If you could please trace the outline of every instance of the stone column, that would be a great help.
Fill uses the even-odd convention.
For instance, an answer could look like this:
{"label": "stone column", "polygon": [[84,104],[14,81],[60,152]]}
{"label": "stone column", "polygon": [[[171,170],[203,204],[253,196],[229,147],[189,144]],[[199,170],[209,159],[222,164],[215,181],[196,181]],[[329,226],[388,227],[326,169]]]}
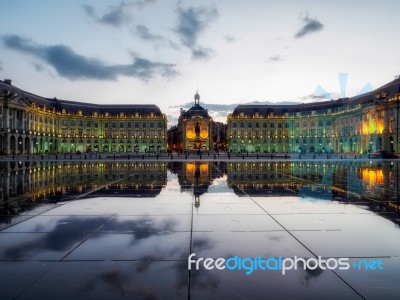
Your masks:
{"label": "stone column", "polygon": [[3,154],[8,155],[10,154],[10,126],[9,121],[10,123],[9,114],[9,107],[8,105],[9,97],[10,96],[6,95],[4,100],[3,109],[3,118],[4,138],[4,145]]}
{"label": "stone column", "polygon": [[390,149],[389,134],[389,111],[387,106],[384,106],[386,107],[382,110],[383,120],[383,130],[381,138],[382,138],[382,149],[384,150],[388,150]]}

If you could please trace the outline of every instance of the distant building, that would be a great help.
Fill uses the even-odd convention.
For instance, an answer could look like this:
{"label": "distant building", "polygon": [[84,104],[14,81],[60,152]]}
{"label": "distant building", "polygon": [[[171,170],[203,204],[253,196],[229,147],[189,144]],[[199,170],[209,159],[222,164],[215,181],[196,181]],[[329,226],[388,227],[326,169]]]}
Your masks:
{"label": "distant building", "polygon": [[0,130],[0,153],[5,154],[76,153],[92,152],[99,153],[133,152],[140,153],[165,151],[167,144],[167,118],[156,105],[135,105],[131,104],[123,105],[112,104],[104,105],[45,98],[35,95],[12,86],[10,80],[0,81],[0,114],[2,122]]}
{"label": "distant building", "polygon": [[302,153],[348,153],[357,154],[368,153],[375,150],[386,150],[399,153],[399,123],[400,79],[397,79],[371,92],[356,97],[320,102],[295,105],[239,105],[227,119],[227,147],[231,152]]}
{"label": "distant building", "polygon": [[195,102],[193,106],[186,111],[181,108],[181,112],[176,126],[171,127],[168,131],[168,146],[170,150],[178,151],[187,150],[213,150],[224,149],[225,143],[224,145],[226,128],[223,123],[214,122],[210,115],[208,114],[208,110],[203,108],[200,104],[200,96],[197,91],[194,97]]}

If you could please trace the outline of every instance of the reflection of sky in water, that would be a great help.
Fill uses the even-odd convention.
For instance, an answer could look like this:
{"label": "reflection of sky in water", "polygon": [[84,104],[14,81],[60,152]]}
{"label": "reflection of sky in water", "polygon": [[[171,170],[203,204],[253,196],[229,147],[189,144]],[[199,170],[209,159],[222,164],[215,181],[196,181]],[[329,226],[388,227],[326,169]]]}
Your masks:
{"label": "reflection of sky in water", "polygon": [[[187,298],[189,292],[192,299],[251,299],[273,293],[281,298],[359,298],[358,293],[365,297],[398,298],[400,291],[396,277],[400,270],[400,233],[395,202],[397,167],[383,164],[378,166],[367,163],[347,164],[341,162],[327,167],[317,164],[306,167],[290,163],[275,165],[232,163],[202,166],[173,163],[161,170],[163,174],[143,175],[148,171],[137,169],[136,176],[116,175],[116,180],[105,188],[98,183],[108,183],[98,179],[96,190],[89,182],[82,183],[80,190],[88,195],[78,198],[63,188],[65,193],[50,195],[47,190],[45,198],[39,196],[24,209],[22,201],[18,204],[9,202],[3,206],[17,213],[8,215],[0,233],[0,277],[3,283],[0,291],[10,299],[22,293],[22,298],[36,298],[45,293],[51,297],[111,299],[109,298],[170,299]],[[249,277],[242,272],[201,270],[188,273],[186,260],[190,251],[200,257],[229,257],[237,255],[243,257],[313,257],[319,255],[326,257],[385,257],[385,271],[372,273],[340,272],[341,279],[331,271],[298,269],[283,276],[277,273],[256,271]],[[35,271],[35,264],[43,261],[52,265]],[[21,276],[25,272],[32,277]],[[154,165],[151,170],[159,170]]]}

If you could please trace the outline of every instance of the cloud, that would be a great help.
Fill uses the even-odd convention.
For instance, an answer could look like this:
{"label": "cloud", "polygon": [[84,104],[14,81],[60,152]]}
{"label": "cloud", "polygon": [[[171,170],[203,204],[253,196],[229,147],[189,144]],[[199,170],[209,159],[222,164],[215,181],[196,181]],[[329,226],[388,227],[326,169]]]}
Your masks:
{"label": "cloud", "polygon": [[183,45],[187,47],[192,50],[192,58],[197,59],[201,58],[202,59],[207,58],[211,54],[211,50],[198,45],[198,39],[201,33],[214,21],[218,18],[219,14],[217,8],[197,7],[190,7],[186,9],[179,7],[175,10],[178,16],[178,26],[173,30],[178,34]]}
{"label": "cloud", "polygon": [[178,123],[179,113],[177,109],[175,113],[174,111],[174,114],[169,114],[167,115],[168,123],[169,127],[170,127],[177,124]]}
{"label": "cloud", "polygon": [[16,35],[3,37],[3,41],[6,47],[34,56],[54,67],[59,75],[72,80],[81,79],[114,80],[119,76],[125,76],[138,78],[144,81],[151,79],[158,74],[166,78],[170,78],[175,77],[178,73],[175,68],[175,64],[169,64],[158,62],[153,62],[147,59],[137,56],[133,56],[133,63],[125,65],[108,65],[97,59],[89,58],[79,54],[69,47],[64,45],[43,45],[37,44],[29,40]]}
{"label": "cloud", "polygon": [[136,35],[143,40],[153,42],[155,42],[177,50],[179,49],[179,45],[170,40],[165,38],[160,35],[152,34],[148,28],[146,26],[142,25],[137,25],[135,29],[136,29]]}
{"label": "cloud", "polygon": [[307,12],[303,14],[302,13],[301,18],[304,23],[303,27],[299,29],[299,31],[295,34],[295,38],[301,38],[305,36],[306,35],[322,30],[324,26],[322,23],[315,19],[310,18],[308,12]]}
{"label": "cloud", "polygon": [[159,35],[155,35],[151,33],[147,27],[142,25],[137,25],[136,28],[136,32],[138,36],[142,39],[147,40],[154,40],[158,41],[163,40],[163,37]]}
{"label": "cloud", "polygon": [[[204,108],[208,109],[209,114],[213,117],[214,121],[221,121],[225,122],[227,115],[233,111],[233,110],[238,104],[212,104],[200,103]],[[170,106],[167,108],[168,114],[168,123],[170,127],[177,124],[180,113],[180,108],[187,110],[193,106],[194,102],[188,102],[181,105]]]}
{"label": "cloud", "polygon": [[1,60],[0,62],[0,71],[3,71],[4,70],[3,65]]}
{"label": "cloud", "polygon": [[276,56],[272,56],[267,60],[270,62],[274,62],[283,61],[283,57],[279,55],[274,55]]}
{"label": "cloud", "polygon": [[314,93],[307,95],[300,98],[301,100],[301,102],[305,103],[314,102],[327,101],[327,100],[339,98],[340,95],[335,93],[333,94],[321,94]]}
{"label": "cloud", "polygon": [[118,27],[129,21],[131,17],[130,14],[125,11],[125,6],[122,2],[121,5],[113,8],[111,11],[102,16],[99,20],[100,22],[104,24]]}
{"label": "cloud", "polygon": [[94,10],[93,6],[86,4],[82,5],[82,6],[87,15],[91,17],[95,17],[96,16],[95,12],[95,8]]}
{"label": "cloud", "polygon": [[229,42],[227,43],[232,43],[236,41],[236,38],[234,36],[230,35],[225,35],[224,37],[225,41]]}
{"label": "cloud", "polygon": [[141,0],[143,1],[137,0],[139,1],[135,1],[128,4],[129,5],[134,7],[138,9],[141,9],[149,5],[157,2],[157,0]]}
{"label": "cloud", "polygon": [[197,60],[207,59],[210,58],[213,53],[213,50],[209,48],[205,48],[200,46],[196,46],[198,47],[192,48],[192,59]]}
{"label": "cloud", "polygon": [[45,68],[41,65],[37,63],[33,63],[33,66],[37,72],[41,72],[45,70]]}
{"label": "cloud", "polygon": [[[226,122],[226,117],[227,119],[228,114],[232,113],[235,108],[239,105],[274,105],[278,104],[283,105],[297,105],[301,103],[296,101],[282,101],[278,103],[267,101],[251,101],[243,103],[221,104],[208,103],[200,102],[201,106],[208,110],[208,112],[212,117],[214,121],[222,122]],[[186,110],[190,108],[194,105],[193,101],[189,102],[179,105],[175,105],[167,107],[168,117],[168,122],[169,126],[177,125],[178,117],[180,114],[180,107]]]}
{"label": "cloud", "polygon": [[96,12],[93,6],[87,4],[81,5],[87,15],[95,20],[100,23],[116,27],[119,27],[129,22],[133,18],[129,10],[132,8],[141,9],[145,7],[150,4],[154,3],[158,0],[144,0],[140,1],[136,1],[127,3],[123,2],[116,6],[109,6],[106,13],[99,17]]}

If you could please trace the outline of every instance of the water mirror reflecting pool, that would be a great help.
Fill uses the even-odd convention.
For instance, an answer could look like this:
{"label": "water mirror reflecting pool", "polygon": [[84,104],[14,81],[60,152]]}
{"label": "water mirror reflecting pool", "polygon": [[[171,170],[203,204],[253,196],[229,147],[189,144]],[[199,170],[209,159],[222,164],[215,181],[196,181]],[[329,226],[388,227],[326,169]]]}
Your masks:
{"label": "water mirror reflecting pool", "polygon": [[[59,299],[125,299],[258,299],[269,295],[284,299],[338,298],[349,299],[400,299],[400,265],[399,166],[397,161],[372,162],[359,161],[204,162],[85,162],[71,163],[43,162],[9,162],[1,164],[0,243],[0,299],[34,299],[38,298]],[[279,271],[255,269],[247,276],[245,270],[208,270],[204,268],[188,270],[188,256],[194,252],[197,258],[285,258],[348,258],[350,262],[370,261],[381,262],[382,269],[351,266],[345,270],[324,268],[290,270],[284,275]]]}

